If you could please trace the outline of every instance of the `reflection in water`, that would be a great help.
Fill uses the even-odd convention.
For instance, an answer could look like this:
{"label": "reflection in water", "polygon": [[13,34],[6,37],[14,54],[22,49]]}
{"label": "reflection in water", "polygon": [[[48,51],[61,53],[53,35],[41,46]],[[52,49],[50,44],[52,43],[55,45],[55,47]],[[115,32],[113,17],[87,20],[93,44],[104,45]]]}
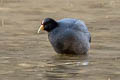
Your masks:
{"label": "reflection in water", "polygon": [[2,19],[1,22],[2,27],[4,27],[4,19]]}
{"label": "reflection in water", "polygon": [[50,63],[48,63],[53,65],[55,66],[51,66],[49,67],[48,65],[48,67],[44,75],[45,75],[46,78],[48,78],[48,80],[65,80],[67,78],[76,78],[81,72],[81,75],[84,71],[84,67],[88,65],[88,55],[82,55],[78,56],[72,55],[71,56],[65,55],[58,55],[60,56],[55,56],[53,57],[53,61]]}

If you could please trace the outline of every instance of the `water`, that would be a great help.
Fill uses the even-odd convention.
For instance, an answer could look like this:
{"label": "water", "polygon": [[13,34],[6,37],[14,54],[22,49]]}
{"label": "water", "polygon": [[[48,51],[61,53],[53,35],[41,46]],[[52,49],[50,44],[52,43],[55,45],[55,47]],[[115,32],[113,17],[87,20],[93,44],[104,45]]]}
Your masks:
{"label": "water", "polygon": [[[120,80],[120,14],[120,1],[118,0],[84,0],[86,1],[80,0],[75,0],[77,1],[71,0],[0,0],[0,80]],[[47,38],[47,34],[46,32],[42,32],[39,34],[37,34],[37,30],[41,20],[46,17],[51,17],[57,20],[60,19],[67,17],[77,18],[83,20],[87,25],[92,35],[92,41],[91,48],[89,52],[89,55],[82,56],[64,55],[59,55],[55,53],[49,42]]]}

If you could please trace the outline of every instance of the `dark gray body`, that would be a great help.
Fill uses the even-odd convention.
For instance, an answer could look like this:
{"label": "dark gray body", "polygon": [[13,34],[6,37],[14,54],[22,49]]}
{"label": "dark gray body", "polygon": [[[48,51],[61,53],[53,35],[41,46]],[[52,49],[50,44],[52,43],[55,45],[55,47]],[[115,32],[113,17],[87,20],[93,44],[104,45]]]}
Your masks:
{"label": "dark gray body", "polygon": [[57,21],[58,23],[58,27],[57,27],[50,32],[48,33],[48,37],[53,47],[57,53],[61,53],[62,55],[62,53],[71,54],[83,54],[87,53],[90,47],[90,42],[91,38],[90,33],[89,33],[87,28],[83,21],[78,20],[76,19],[67,18]]}

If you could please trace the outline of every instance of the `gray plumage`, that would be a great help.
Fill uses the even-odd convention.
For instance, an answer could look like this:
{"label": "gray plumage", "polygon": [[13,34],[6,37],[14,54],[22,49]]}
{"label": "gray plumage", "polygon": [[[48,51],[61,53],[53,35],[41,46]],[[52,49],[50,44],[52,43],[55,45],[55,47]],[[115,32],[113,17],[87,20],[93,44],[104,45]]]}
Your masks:
{"label": "gray plumage", "polygon": [[90,32],[89,32],[87,27],[86,26],[83,21],[77,19],[65,18],[66,19],[59,20],[57,21],[58,25],[56,28],[49,32],[48,31],[48,36],[49,40],[51,43],[54,49],[57,53],[61,53],[62,55],[62,53],[71,54],[86,54],[88,51],[90,47],[91,37]]}

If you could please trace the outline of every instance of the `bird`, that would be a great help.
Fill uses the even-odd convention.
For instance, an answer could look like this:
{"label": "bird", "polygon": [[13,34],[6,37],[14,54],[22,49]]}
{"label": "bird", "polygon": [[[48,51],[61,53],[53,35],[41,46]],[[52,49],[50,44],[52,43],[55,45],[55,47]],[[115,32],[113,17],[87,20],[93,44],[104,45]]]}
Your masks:
{"label": "bird", "polygon": [[61,54],[78,54],[76,55],[88,54],[88,50],[90,49],[91,37],[91,36],[90,32],[89,32],[87,27],[83,21],[78,19],[72,18],[66,18],[58,20],[54,20],[53,18],[46,18],[44,19],[43,19],[40,26],[39,25],[38,33],[40,33],[40,31],[47,31],[48,33],[48,38],[53,48],[56,52],[56,53]]}

